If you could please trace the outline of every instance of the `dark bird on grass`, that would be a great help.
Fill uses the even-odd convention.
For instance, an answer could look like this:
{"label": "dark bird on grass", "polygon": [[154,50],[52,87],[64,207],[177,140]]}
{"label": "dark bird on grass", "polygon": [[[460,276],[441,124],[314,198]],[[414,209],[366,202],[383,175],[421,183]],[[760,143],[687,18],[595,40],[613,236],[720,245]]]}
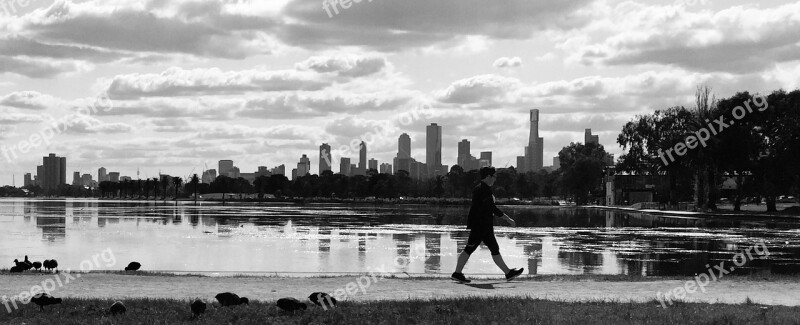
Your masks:
{"label": "dark bird on grass", "polygon": [[315,304],[319,306],[328,307],[333,307],[337,304],[337,300],[328,294],[321,292],[314,292],[309,296],[309,300]]}
{"label": "dark bird on grass", "polygon": [[43,263],[45,270],[50,270],[57,269],[58,265],[58,262],[54,259],[50,260],[45,260]]}
{"label": "dark bird on grass", "polygon": [[109,310],[109,311],[112,315],[123,314],[125,313],[127,309],[123,303],[119,301],[115,301],[111,306]]}
{"label": "dark bird on grass", "polygon": [[25,271],[30,269],[31,268],[27,263],[23,262],[19,262],[18,259],[15,259],[14,262],[16,267],[22,271]]}
{"label": "dark bird on grass", "polygon": [[136,271],[140,269],[141,265],[139,262],[131,262],[126,268],[125,266],[125,271]]}
{"label": "dark bird on grass", "polygon": [[26,254],[23,262],[32,268],[33,267],[33,263],[29,261],[28,257]]}
{"label": "dark bird on grass", "polygon": [[33,262],[33,268],[35,268],[38,272],[41,269],[42,265],[42,263],[37,261],[35,262]]}
{"label": "dark bird on grass", "polygon": [[44,310],[44,306],[57,304],[61,304],[62,303],[62,299],[53,297],[46,293],[40,293],[31,298],[31,302],[32,302],[37,305],[40,306],[40,310]]}
{"label": "dark bird on grass", "polygon": [[223,306],[230,306],[244,304],[249,304],[249,299],[245,297],[240,297],[234,293],[227,292],[223,293],[220,293],[215,296],[216,300]]}
{"label": "dark bird on grass", "polygon": [[277,301],[277,306],[281,309],[285,311],[293,312],[299,310],[307,310],[307,305],[294,298],[282,298]]}
{"label": "dark bird on grass", "polygon": [[190,305],[192,313],[196,316],[198,316],[206,311],[207,305],[206,303],[198,299],[199,300],[196,300]]}
{"label": "dark bird on grass", "polygon": [[10,268],[9,272],[12,273],[20,273],[24,270],[23,269],[17,266],[14,266]]}

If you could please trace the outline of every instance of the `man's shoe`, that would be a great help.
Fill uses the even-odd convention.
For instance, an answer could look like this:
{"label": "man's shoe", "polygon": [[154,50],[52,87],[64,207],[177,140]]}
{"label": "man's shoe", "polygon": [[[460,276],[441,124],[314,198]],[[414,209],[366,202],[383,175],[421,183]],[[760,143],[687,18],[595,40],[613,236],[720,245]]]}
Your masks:
{"label": "man's shoe", "polygon": [[519,268],[521,269],[511,269],[505,276],[507,281],[510,281],[522,274],[524,270],[524,268]]}
{"label": "man's shoe", "polygon": [[463,273],[455,272],[451,275],[451,279],[452,279],[461,283],[470,283],[471,281],[467,279],[466,278]]}

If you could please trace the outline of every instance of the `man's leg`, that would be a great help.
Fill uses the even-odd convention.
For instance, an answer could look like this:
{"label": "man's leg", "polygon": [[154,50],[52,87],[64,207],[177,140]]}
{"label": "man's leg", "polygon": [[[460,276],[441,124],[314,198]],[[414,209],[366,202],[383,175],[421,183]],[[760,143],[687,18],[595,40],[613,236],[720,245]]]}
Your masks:
{"label": "man's leg", "polygon": [[458,257],[456,268],[455,272],[460,273],[462,273],[464,267],[468,261],[470,257],[470,254],[465,251],[467,250],[462,250]]}
{"label": "man's leg", "polygon": [[459,255],[458,258],[455,273],[462,273],[464,267],[468,261],[472,253],[477,249],[481,242],[483,236],[479,232],[474,229],[473,228],[470,232],[467,243],[465,247]]}

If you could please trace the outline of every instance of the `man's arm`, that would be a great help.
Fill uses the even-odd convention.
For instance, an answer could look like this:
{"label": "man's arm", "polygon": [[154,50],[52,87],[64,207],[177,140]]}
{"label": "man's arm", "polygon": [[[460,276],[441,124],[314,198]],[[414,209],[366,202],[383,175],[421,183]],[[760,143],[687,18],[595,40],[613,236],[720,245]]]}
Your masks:
{"label": "man's arm", "polygon": [[493,215],[497,216],[502,218],[513,227],[517,226],[516,225],[515,221],[502,211],[496,206],[494,196],[491,192],[487,191],[483,194],[485,195],[484,201]]}

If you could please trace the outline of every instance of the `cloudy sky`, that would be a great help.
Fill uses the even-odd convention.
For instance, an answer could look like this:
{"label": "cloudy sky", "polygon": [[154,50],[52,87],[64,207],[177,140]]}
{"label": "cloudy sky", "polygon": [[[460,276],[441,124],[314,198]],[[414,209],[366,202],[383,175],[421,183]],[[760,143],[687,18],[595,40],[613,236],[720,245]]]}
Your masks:
{"label": "cloudy sky", "polygon": [[[738,91],[762,92],[800,88],[800,2],[720,0],[652,0],[630,1],[600,0],[364,0],[325,11],[320,0],[200,0],[102,1],[0,0],[0,140],[4,150],[0,155],[0,184],[22,183],[22,175],[34,169],[49,152],[68,157],[68,183],[74,170],[95,175],[100,166],[135,177],[138,167],[142,177],[165,173],[182,176],[216,166],[219,159],[233,159],[243,172],[253,172],[257,166],[295,165],[302,153],[312,157],[312,171],[317,172],[317,148],[322,141],[333,145],[335,161],[343,154],[340,147],[368,133],[369,156],[388,163],[397,151],[397,137],[404,132],[411,136],[413,156],[424,162],[424,126],[433,122],[443,125],[444,164],[454,165],[458,140],[470,139],[473,153],[494,151],[494,166],[513,165],[527,143],[529,108],[540,108],[546,166],[563,146],[583,139],[583,129],[592,128],[610,153],[622,153],[615,140],[623,124],[635,116],[678,105],[691,106],[694,88],[705,83],[719,96],[729,96]],[[37,145],[25,142],[52,133],[52,138]],[[388,131],[374,134],[378,125]]]}

